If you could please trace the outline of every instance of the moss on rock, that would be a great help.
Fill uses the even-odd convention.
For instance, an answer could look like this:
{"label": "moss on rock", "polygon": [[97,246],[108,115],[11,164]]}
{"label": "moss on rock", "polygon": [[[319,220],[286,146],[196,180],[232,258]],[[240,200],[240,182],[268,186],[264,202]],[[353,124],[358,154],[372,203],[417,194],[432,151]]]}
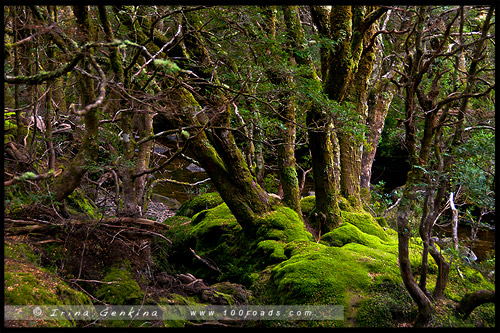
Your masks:
{"label": "moss on rock", "polygon": [[199,195],[183,203],[176,212],[176,216],[192,217],[196,214],[203,210],[211,209],[223,203],[223,201],[218,192],[210,192],[212,193],[207,193]]}
{"label": "moss on rock", "polygon": [[388,237],[384,230],[370,214],[365,212],[352,212],[342,211],[342,215],[343,223],[349,223],[354,225],[364,233],[376,236],[382,240],[387,241]]}
{"label": "moss on rock", "polygon": [[66,201],[68,204],[66,207],[69,213],[76,216],[83,215],[91,219],[98,219],[102,217],[102,216],[94,202],[90,200],[84,195],[83,191],[79,189],[75,189],[67,198]]}
{"label": "moss on rock", "polygon": [[306,196],[300,200],[300,203],[302,214],[307,217],[310,216],[311,213],[315,207],[315,196]]}
{"label": "moss on rock", "polygon": [[103,282],[107,282],[110,284],[104,284],[97,290],[96,295],[98,297],[104,302],[115,305],[130,305],[141,304],[144,295],[136,280],[133,277],[130,271],[130,263],[124,261],[108,269],[107,273],[103,279]]}

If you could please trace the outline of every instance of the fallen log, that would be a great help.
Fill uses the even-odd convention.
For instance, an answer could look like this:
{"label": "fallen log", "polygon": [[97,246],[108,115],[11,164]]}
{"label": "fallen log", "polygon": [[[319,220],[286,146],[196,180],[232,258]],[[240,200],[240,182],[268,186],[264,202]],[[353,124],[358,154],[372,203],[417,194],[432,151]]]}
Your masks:
{"label": "fallen log", "polygon": [[460,315],[459,316],[465,319],[473,312],[475,308],[483,304],[488,303],[495,303],[495,291],[487,290],[477,290],[477,291],[466,294],[459,303],[456,308],[456,312]]}

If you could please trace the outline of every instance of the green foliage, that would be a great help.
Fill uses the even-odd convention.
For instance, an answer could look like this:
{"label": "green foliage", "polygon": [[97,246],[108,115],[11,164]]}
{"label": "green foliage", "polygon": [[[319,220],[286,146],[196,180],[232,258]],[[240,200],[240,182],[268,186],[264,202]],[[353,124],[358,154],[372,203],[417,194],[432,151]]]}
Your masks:
{"label": "green foliage", "polygon": [[278,177],[274,174],[270,173],[265,176],[263,182],[263,188],[269,193],[277,193],[278,191],[279,181]]}
{"label": "green foliage", "polygon": [[495,206],[494,194],[495,170],[495,160],[491,157],[495,156],[495,135],[492,131],[483,130],[479,131],[473,131],[470,139],[462,145],[456,149],[457,159],[456,165],[451,176],[453,186],[460,186],[464,189],[467,196],[467,201],[472,204],[480,208],[485,207],[489,210],[494,210]]}

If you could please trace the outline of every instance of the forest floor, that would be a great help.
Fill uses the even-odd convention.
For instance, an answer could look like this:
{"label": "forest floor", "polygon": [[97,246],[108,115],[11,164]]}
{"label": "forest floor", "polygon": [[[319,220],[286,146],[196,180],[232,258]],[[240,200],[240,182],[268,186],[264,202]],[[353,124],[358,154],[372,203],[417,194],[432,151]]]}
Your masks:
{"label": "forest floor", "polygon": [[144,215],[145,218],[157,220],[155,221],[163,223],[168,217],[171,217],[175,215],[175,211],[170,209],[168,209],[167,205],[163,204],[164,203],[154,201],[150,201],[148,204],[148,208]]}

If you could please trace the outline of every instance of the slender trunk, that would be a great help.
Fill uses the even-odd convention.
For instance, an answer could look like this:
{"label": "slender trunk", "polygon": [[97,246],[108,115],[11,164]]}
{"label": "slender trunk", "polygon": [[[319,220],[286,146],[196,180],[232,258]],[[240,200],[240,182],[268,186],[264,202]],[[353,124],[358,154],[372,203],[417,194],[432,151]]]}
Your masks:
{"label": "slender trunk", "polygon": [[455,206],[454,201],[454,194],[455,193],[451,192],[449,197],[449,201],[452,212],[452,222],[451,220],[452,226],[452,236],[453,244],[455,251],[458,251],[458,211]]}
{"label": "slender trunk", "polygon": [[[277,148],[278,158],[278,164],[281,188],[283,192],[283,203],[297,212],[299,216],[302,216],[300,205],[300,192],[298,178],[296,170],[295,145],[296,133],[296,118],[295,114],[296,110],[296,103],[292,92],[294,88],[294,80],[292,76],[285,71],[277,71],[273,68],[267,72],[271,80],[275,85],[284,87],[282,92],[280,92],[278,97],[280,101],[279,115],[282,119],[283,123]],[[269,37],[275,40],[276,26],[276,10],[269,9],[265,11],[267,20],[266,25]],[[283,8],[284,17],[288,25],[297,23],[298,7],[294,7]],[[290,38],[288,47],[292,50],[294,49],[294,38]],[[294,65],[295,61],[293,56],[293,52],[290,51],[290,60]],[[276,62],[281,62],[283,59],[276,58]],[[272,57],[276,56],[271,54]]]}
{"label": "slender trunk", "polygon": [[408,177],[413,180],[407,181],[397,216],[398,242],[398,259],[402,278],[405,286],[413,300],[416,302],[419,310],[418,314],[415,320],[415,326],[425,326],[430,319],[432,311],[432,306],[431,302],[425,293],[421,289],[414,278],[409,257],[409,241],[411,237],[411,230],[409,226],[409,213],[415,199],[415,189],[414,185],[416,180],[420,178],[418,171],[410,171]]}
{"label": "slender trunk", "polygon": [[[348,93],[347,100],[354,105],[354,109],[349,117],[352,119],[348,124],[353,125],[350,130],[339,130],[340,158],[340,170],[341,168],[340,182],[341,194],[350,201],[354,207],[361,207],[361,183],[362,157],[364,149],[363,145],[364,129],[355,127],[365,124],[368,116],[368,96],[367,91],[368,81],[371,75],[375,61],[375,53],[373,48],[362,53],[359,63],[357,71]],[[369,30],[365,37],[367,43],[376,30],[373,25]]]}
{"label": "slender trunk", "polygon": [[[338,206],[340,184],[339,186],[340,168],[339,144],[334,129],[334,125],[316,101],[312,101],[306,117],[306,124],[308,128],[309,146],[311,154],[316,198],[316,214],[315,219],[319,229],[323,234],[338,227],[342,222],[340,210]],[[315,69],[305,41],[304,34],[296,8],[283,7],[287,32],[292,44],[293,56],[298,65],[304,66],[307,70],[303,77],[317,86],[317,92],[321,93],[323,87]],[[324,16],[318,14],[326,25],[328,20],[324,20]],[[319,7],[317,11],[313,9],[313,12],[319,12]]]}
{"label": "slender trunk", "polygon": [[367,128],[365,134],[366,143],[363,149],[361,163],[360,182],[360,186],[363,196],[369,197],[370,189],[370,183],[373,163],[377,150],[378,145],[384,126],[386,116],[394,94],[395,87],[396,86],[387,81],[380,81],[370,93],[368,100],[368,107]]}

